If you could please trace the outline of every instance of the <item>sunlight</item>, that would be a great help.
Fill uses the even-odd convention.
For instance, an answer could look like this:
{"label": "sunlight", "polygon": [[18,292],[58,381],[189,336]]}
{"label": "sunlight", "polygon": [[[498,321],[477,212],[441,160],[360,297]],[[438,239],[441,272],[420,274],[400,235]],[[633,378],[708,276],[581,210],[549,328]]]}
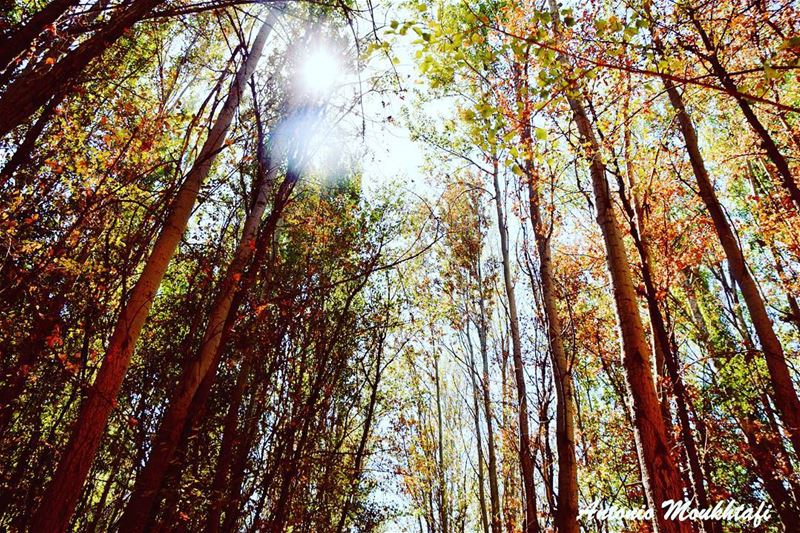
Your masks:
{"label": "sunlight", "polygon": [[311,50],[308,56],[304,58],[299,72],[301,81],[304,88],[310,93],[315,96],[324,96],[329,94],[333,90],[337,83],[341,74],[341,64],[337,56],[331,50],[321,47]]}

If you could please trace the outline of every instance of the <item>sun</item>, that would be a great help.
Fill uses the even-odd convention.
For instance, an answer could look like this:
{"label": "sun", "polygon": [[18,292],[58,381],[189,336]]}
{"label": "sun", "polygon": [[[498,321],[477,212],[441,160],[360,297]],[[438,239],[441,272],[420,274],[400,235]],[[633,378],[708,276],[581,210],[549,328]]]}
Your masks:
{"label": "sun", "polygon": [[337,56],[331,50],[321,47],[310,50],[312,51],[303,59],[299,73],[303,88],[313,95],[318,96],[324,96],[330,93],[336,86],[342,72],[341,64]]}

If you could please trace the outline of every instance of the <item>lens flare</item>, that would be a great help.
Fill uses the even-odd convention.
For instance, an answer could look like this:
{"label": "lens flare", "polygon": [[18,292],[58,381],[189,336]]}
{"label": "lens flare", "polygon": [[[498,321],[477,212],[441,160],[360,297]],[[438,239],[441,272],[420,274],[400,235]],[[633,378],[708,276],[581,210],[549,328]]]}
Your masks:
{"label": "lens flare", "polygon": [[310,53],[303,59],[299,74],[304,89],[315,96],[324,96],[328,94],[333,90],[337,83],[341,74],[341,65],[336,55],[329,50],[324,48],[318,48],[310,51]]}

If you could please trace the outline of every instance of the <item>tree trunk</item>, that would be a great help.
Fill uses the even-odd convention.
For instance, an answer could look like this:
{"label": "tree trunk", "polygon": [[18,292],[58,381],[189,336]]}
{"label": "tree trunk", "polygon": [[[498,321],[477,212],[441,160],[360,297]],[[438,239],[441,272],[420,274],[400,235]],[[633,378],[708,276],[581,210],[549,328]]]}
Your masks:
{"label": "tree trunk", "polygon": [[[573,92],[567,99],[579,132],[580,139],[586,150],[586,158],[589,163],[597,214],[597,222],[603,236],[614,295],[618,324],[621,334],[623,356],[622,360],[632,412],[634,434],[642,475],[642,482],[648,504],[654,513],[653,526],[656,532],[675,533],[692,531],[687,522],[663,520],[662,504],[668,500],[679,501],[683,499],[681,476],[672,458],[663,417],[653,378],[650,351],[639,312],[637,298],[633,285],[631,271],[621,232],[615,216],[599,146],[579,95]],[[558,9],[554,0],[550,0],[556,34],[559,34]],[[562,55],[559,60],[570,70],[570,64]]]}
{"label": "tree trunk", "polygon": [[17,363],[9,368],[2,376],[0,391],[0,434],[5,434],[11,425],[13,414],[18,400],[24,391],[29,375],[42,355],[47,349],[48,337],[59,333],[63,324],[60,314],[65,302],[64,294],[60,293],[51,299],[44,308],[40,310],[38,315],[34,317],[32,331],[25,341],[19,348],[21,354]]}
{"label": "tree trunk", "polygon": [[686,111],[682,96],[672,82],[665,79],[664,83],[671,103],[677,114],[680,127],[694,172],[700,195],[711,217],[717,234],[727,259],[731,274],[741,290],[764,355],[772,382],[774,400],[796,451],[800,450],[800,403],[785,358],[782,345],[776,335],[758,287],[749,270],[737,239],[717,197],[705,166],[692,120]]}
{"label": "tree trunk", "polygon": [[[56,109],[63,99],[63,94],[56,94],[49,102],[39,115],[36,121],[25,133],[24,139],[17,147],[13,154],[5,164],[0,174],[0,190],[4,187],[20,167],[29,162],[34,151],[36,142],[50,120]],[[17,183],[17,190],[22,190],[21,184]]]}
{"label": "tree trunk", "polygon": [[557,530],[561,533],[578,533],[578,499],[577,466],[575,450],[575,416],[574,393],[571,370],[564,347],[561,322],[556,304],[556,293],[554,283],[550,242],[550,230],[544,227],[540,210],[540,197],[531,172],[528,183],[531,220],[540,261],[540,280],[542,291],[542,299],[547,326],[548,338],[556,388],[556,440],[558,452],[558,492],[556,522]]}
{"label": "tree trunk", "polygon": [[0,97],[0,138],[4,137],[12,130],[26,121],[42,106],[55,95],[59,93],[67,94],[89,63],[99,57],[133,25],[165,0],[138,0],[131,4],[88,39],[52,67],[45,66],[27,73],[9,85]]}
{"label": "tree trunk", "polygon": [[220,522],[225,501],[227,483],[235,450],[236,444],[240,439],[239,432],[239,410],[250,375],[251,359],[251,353],[246,353],[241,365],[235,386],[228,405],[228,411],[224,421],[223,434],[216,466],[215,475],[210,490],[206,529],[207,533],[216,533],[220,531]]}
{"label": "tree trunk", "polygon": [[[620,198],[629,221],[632,236],[641,264],[645,295],[652,330],[655,358],[666,366],[677,408],[678,419],[680,423],[680,438],[683,445],[688,473],[687,483],[697,501],[698,508],[709,508],[709,501],[705,486],[705,479],[695,439],[691,427],[688,407],[690,400],[680,372],[677,350],[670,338],[665,320],[659,304],[654,278],[652,255],[645,225],[645,211],[634,194],[635,179],[628,153],[629,135],[626,127],[625,142],[626,172],[628,180],[628,187],[633,196],[632,204],[621,183]],[[721,525],[719,521],[705,520],[703,524],[703,530],[708,533],[720,533]],[[669,399],[665,396],[662,402],[662,409],[665,422],[671,424],[671,415],[668,406]]]}
{"label": "tree trunk", "polygon": [[441,394],[441,382],[439,368],[439,353],[436,351],[434,343],[434,371],[436,398],[437,422],[437,450],[439,493],[439,516],[441,529],[441,533],[449,533],[448,523],[449,513],[449,506],[445,473],[444,454],[443,420]]}
{"label": "tree trunk", "polygon": [[478,331],[482,364],[482,395],[487,431],[488,471],[490,495],[490,521],[492,533],[502,533],[501,518],[497,462],[494,431],[493,412],[491,403],[487,333],[487,325],[485,305],[483,295],[484,291],[481,264],[479,259],[477,269],[480,297],[479,295],[479,315]]}
{"label": "tree trunk", "polygon": [[482,436],[480,420],[480,407],[478,386],[476,375],[478,371],[476,366],[472,341],[469,332],[469,322],[467,322],[465,328],[466,343],[469,355],[469,365],[468,369],[472,391],[473,414],[476,436],[477,463],[478,483],[478,499],[481,527],[484,533],[489,533],[489,524],[486,507],[485,484],[485,480]]}
{"label": "tree trunk", "polygon": [[[100,441],[138,338],[158,288],[186,227],[201,186],[210,172],[212,164],[223,145],[237,108],[247,79],[251,76],[260,57],[271,27],[269,18],[261,29],[253,44],[251,52],[241,66],[221,111],[196,161],[181,187],[172,208],[140,277],[119,317],[98,375],[81,410],[69,443],[52,480],[32,521],[33,529],[39,531],[61,532],[66,529]],[[156,0],[148,0],[147,4],[156,4]],[[141,4],[134,4],[126,13]]]}
{"label": "tree trunk", "polygon": [[53,0],[33,16],[25,23],[10,31],[9,35],[0,40],[0,71],[4,70],[10,63],[25,51],[30,48],[35,39],[50,25],[75,5],[79,4],[81,0]]}
{"label": "tree trunk", "polygon": [[603,235],[622,340],[623,358],[627,389],[630,397],[635,439],[641,468],[643,485],[648,503],[655,515],[653,526],[656,531],[673,532],[691,531],[686,523],[663,520],[662,505],[666,500],[682,500],[680,475],[671,457],[667,435],[651,370],[650,353],[639,313],[637,300],[632,281],[630,267],[619,227],[614,213],[599,147],[582,103],[576,95],[567,98],[582,141],[588,150],[586,156],[589,161],[597,212],[597,221]]}
{"label": "tree trunk", "polygon": [[536,502],[533,456],[531,451],[528,410],[528,404],[522,356],[522,350],[514,288],[511,270],[509,253],[508,234],[502,203],[501,193],[498,175],[498,162],[495,158],[493,162],[493,181],[495,196],[495,201],[501,245],[501,254],[505,289],[508,306],[515,380],[517,389],[518,401],[518,417],[520,442],[519,451],[520,462],[525,498],[525,533],[538,533],[539,529]]}
{"label": "tree trunk", "polygon": [[[546,227],[541,215],[541,200],[538,180],[531,158],[527,158],[525,166],[531,222],[540,262],[540,281],[542,292],[542,301],[552,364],[556,395],[556,442],[558,453],[558,493],[555,517],[556,529],[561,533],[578,533],[578,498],[577,467],[575,451],[575,415],[574,394],[571,370],[564,347],[561,321],[557,309],[550,241],[552,227]],[[527,72],[517,65],[515,72],[518,105],[524,110],[520,122],[520,141],[530,154],[533,150],[533,141],[530,129],[530,118],[525,99],[521,97],[520,92],[527,92]]]}
{"label": "tree trunk", "polygon": [[[221,342],[225,324],[231,312],[236,312],[232,304],[240,287],[240,280],[248,263],[253,255],[259,223],[267,205],[267,196],[271,180],[262,178],[259,188],[255,191],[256,199],[247,217],[234,258],[229,266],[211,311],[205,333],[197,357],[188,365],[174,394],[154,439],[151,455],[138,477],[128,504],[121,520],[120,530],[124,532],[142,531],[164,480],[164,473],[175,451],[190,414],[190,407],[201,384],[210,373],[214,373],[222,354]],[[265,234],[271,234],[285,204],[276,201],[265,228]],[[295,183],[296,176],[290,173],[283,182]]]}
{"label": "tree trunk", "polygon": [[366,455],[369,439],[377,402],[380,382],[383,370],[382,365],[382,359],[383,349],[386,332],[385,329],[381,334],[375,354],[376,359],[375,364],[375,372],[371,388],[364,420],[364,424],[354,459],[352,483],[348,492],[345,498],[341,514],[336,529],[337,533],[342,533],[352,505],[352,501],[359,488],[359,484],[363,471],[364,462]]}
{"label": "tree trunk", "polygon": [[[773,258],[773,264],[777,275],[783,287],[785,296],[789,307],[788,311],[783,312],[784,316],[783,320],[792,323],[800,332],[800,307],[791,287],[791,274],[787,273],[784,264],[783,258],[774,241],[769,241],[766,246],[770,251]],[[749,177],[754,195],[764,196],[769,198],[769,192],[761,183],[755,172],[752,164],[748,164]],[[771,209],[767,212],[776,213],[778,210],[778,204],[774,200],[770,202]],[[760,232],[763,234],[763,229],[756,216],[756,223]],[[768,176],[770,172],[766,165],[762,162],[765,172]]]}
{"label": "tree trunk", "polygon": [[758,433],[754,420],[746,416],[738,418],[739,426],[745,436],[752,457],[755,470],[761,478],[765,489],[775,505],[775,509],[784,527],[785,533],[796,533],[800,531],[800,524],[797,520],[798,510],[790,494],[786,489],[783,480],[775,473],[782,471],[776,459],[773,439],[768,436]]}
{"label": "tree trunk", "polygon": [[588,146],[590,166],[597,212],[597,221],[604,238],[621,336],[626,383],[631,402],[636,444],[642,471],[642,480],[649,506],[655,511],[654,527],[657,532],[690,532],[690,526],[684,522],[664,520],[661,512],[664,501],[682,499],[680,475],[672,459],[665,427],[651,369],[650,352],[639,312],[637,299],[632,280],[630,267],[619,227],[614,214],[599,148],[582,103],[572,96],[569,101],[583,143]]}
{"label": "tree trunk", "polygon": [[[777,169],[780,176],[780,180],[796,209],[800,211],[800,190],[793,176],[788,163],[770,134],[758,118],[748,101],[740,94],[734,81],[719,59],[715,45],[696,16],[694,9],[689,7],[687,11],[691,21],[697,30],[708,53],[702,57],[708,60],[711,65],[714,75],[719,79],[723,86],[735,99],[748,123],[761,140],[762,146],[766,151],[768,156]],[[664,78],[665,83],[672,85],[672,82]]]}
{"label": "tree trunk", "polygon": [[221,529],[222,533],[235,533],[242,504],[241,499],[242,488],[244,484],[248,455],[258,431],[259,418],[256,413],[264,398],[267,388],[263,383],[258,383],[255,392],[252,396],[244,419],[245,423],[240,441],[236,450],[236,456],[230,465],[230,478],[227,486],[225,499],[227,503],[224,518]]}

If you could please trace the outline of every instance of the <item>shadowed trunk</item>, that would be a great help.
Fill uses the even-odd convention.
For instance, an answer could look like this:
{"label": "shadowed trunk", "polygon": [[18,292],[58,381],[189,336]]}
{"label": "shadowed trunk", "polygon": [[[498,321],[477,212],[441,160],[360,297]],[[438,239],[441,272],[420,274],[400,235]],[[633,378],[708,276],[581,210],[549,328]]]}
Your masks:
{"label": "shadowed trunk", "polygon": [[[238,312],[233,306],[242,275],[254,252],[259,223],[267,205],[267,198],[272,179],[260,179],[260,185],[256,192],[256,199],[247,217],[236,253],[221,284],[216,300],[210,312],[208,324],[197,356],[187,367],[175,393],[170,399],[169,405],[154,440],[151,455],[138,477],[121,522],[120,530],[124,532],[142,531],[164,480],[164,473],[175,451],[190,414],[190,409],[199,388],[208,376],[214,374],[222,354],[222,342],[224,326],[230,314]],[[289,171],[280,188],[278,196],[265,225],[260,241],[269,242],[292,187],[297,180],[297,175]]]}
{"label": "shadowed trunk", "polygon": [[8,35],[0,40],[0,71],[7,67],[10,63],[25,51],[30,48],[33,42],[48,26],[52,24],[72,7],[79,4],[81,0],[53,0],[46,6],[36,13],[25,23],[18,26],[10,31]]}
{"label": "shadowed trunk", "polygon": [[41,107],[57,93],[67,94],[78,80],[87,65],[101,55],[136,23],[143,18],[154,8],[165,0],[139,0],[132,3],[91,37],[51,67],[45,65],[23,75],[7,87],[0,97],[0,138],[4,137],[12,130],[26,121]]}

